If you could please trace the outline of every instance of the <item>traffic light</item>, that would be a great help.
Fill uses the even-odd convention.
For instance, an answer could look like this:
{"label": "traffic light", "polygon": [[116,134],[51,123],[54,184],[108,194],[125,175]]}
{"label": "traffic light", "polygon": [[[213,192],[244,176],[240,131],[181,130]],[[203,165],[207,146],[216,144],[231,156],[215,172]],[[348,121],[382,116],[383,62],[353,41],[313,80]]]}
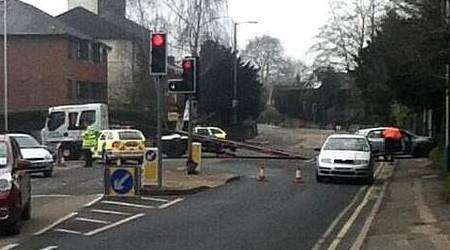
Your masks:
{"label": "traffic light", "polygon": [[167,37],[166,33],[152,33],[151,38],[150,44],[151,48],[151,61],[150,74],[153,75],[166,75],[167,73]]}
{"label": "traffic light", "polygon": [[173,93],[188,94],[192,94],[196,92],[197,74],[197,61],[195,57],[188,57],[182,60],[182,71],[183,69],[182,79],[175,80],[171,80],[170,79],[168,88],[169,92]]}

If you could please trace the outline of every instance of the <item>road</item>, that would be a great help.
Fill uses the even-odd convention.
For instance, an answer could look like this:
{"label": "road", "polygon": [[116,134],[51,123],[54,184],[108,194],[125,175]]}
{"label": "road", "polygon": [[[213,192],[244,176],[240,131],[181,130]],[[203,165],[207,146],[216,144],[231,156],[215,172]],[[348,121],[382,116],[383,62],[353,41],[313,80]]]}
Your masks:
{"label": "road", "polygon": [[[102,191],[102,170],[99,165],[93,169],[86,169],[71,163],[69,168],[56,171],[54,178],[33,178],[33,219],[25,224],[22,236],[0,238],[0,246],[15,246],[9,244],[17,244],[14,249],[40,249],[53,246],[62,249],[312,249],[333,222],[361,191],[366,191],[366,186],[356,183],[316,183],[312,163],[288,160],[205,160],[205,170],[214,169],[231,171],[242,175],[241,179],[214,190],[210,190],[186,197],[169,207],[147,203],[141,208],[125,208],[119,205],[109,204],[96,204],[91,210],[81,209],[83,205],[92,200]],[[99,233],[90,225],[73,220],[61,225],[60,231],[50,230],[38,236],[32,234],[73,211],[79,211],[78,218],[85,219],[93,214],[92,210],[108,210],[121,211],[128,216],[124,219],[111,216],[105,219],[106,215],[95,221],[111,220],[121,224]],[[266,165],[268,182],[259,183],[254,179],[260,165]],[[304,170],[304,184],[292,184],[297,166]],[[180,197],[159,197],[168,205]],[[74,233],[83,231],[96,233],[90,236]],[[176,160],[168,160],[165,165],[176,165]],[[351,210],[342,221],[351,216]]]}

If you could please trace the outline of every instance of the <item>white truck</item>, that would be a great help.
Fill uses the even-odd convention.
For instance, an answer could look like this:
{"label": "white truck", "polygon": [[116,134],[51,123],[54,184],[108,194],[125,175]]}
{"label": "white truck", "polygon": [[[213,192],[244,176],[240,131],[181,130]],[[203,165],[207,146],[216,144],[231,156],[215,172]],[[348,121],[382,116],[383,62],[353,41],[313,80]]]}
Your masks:
{"label": "white truck", "polygon": [[59,157],[64,156],[65,159],[78,159],[81,154],[81,149],[82,141],[81,134],[83,130],[90,126],[94,127],[97,130],[104,130],[109,128],[108,113],[108,108],[106,104],[98,103],[91,103],[93,104],[74,105],[58,106],[49,108],[48,115],[45,125],[41,132],[42,143],[58,154]]}

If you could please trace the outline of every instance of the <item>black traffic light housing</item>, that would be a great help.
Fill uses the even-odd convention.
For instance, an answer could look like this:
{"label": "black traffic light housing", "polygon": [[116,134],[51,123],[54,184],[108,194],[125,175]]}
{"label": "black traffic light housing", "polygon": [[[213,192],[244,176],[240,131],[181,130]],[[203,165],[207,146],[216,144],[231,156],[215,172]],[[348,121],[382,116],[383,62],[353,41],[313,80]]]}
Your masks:
{"label": "black traffic light housing", "polygon": [[169,80],[168,91],[171,93],[188,94],[192,94],[196,93],[197,75],[198,68],[197,67],[197,58],[193,57],[187,57],[182,60],[182,71],[183,69],[182,79],[173,80]]}
{"label": "black traffic light housing", "polygon": [[150,44],[151,48],[151,59],[150,74],[154,76],[161,75],[167,75],[167,34],[165,33],[152,33],[151,36]]}

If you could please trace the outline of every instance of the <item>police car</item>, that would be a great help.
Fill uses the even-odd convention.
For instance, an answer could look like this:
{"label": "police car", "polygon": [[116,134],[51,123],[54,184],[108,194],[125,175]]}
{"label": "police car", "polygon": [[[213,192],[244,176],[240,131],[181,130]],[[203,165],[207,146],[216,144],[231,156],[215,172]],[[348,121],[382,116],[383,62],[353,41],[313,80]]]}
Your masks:
{"label": "police car", "polygon": [[97,146],[94,150],[93,154],[93,158],[101,159],[105,162],[108,163],[112,161],[124,161],[131,160],[138,161],[140,164],[142,161],[145,148],[145,138],[142,132],[138,130],[132,129],[112,129],[110,130],[102,130],[98,140]]}

